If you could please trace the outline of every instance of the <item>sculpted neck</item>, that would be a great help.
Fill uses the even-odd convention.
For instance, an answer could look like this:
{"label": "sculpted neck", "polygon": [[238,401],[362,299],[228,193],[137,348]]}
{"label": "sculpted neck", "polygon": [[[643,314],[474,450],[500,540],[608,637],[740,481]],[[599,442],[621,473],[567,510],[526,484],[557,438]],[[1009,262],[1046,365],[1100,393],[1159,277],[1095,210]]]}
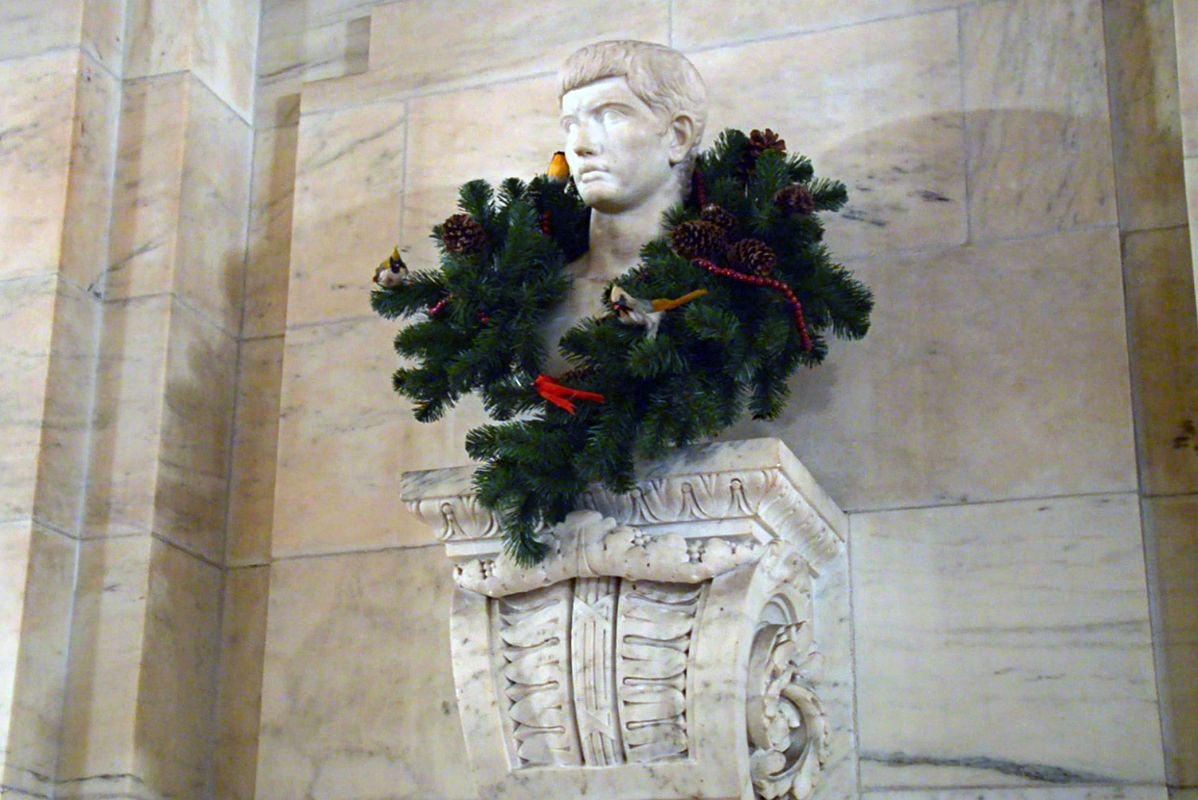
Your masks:
{"label": "sculpted neck", "polygon": [[590,235],[585,276],[595,279],[612,280],[632,267],[639,261],[640,250],[649,242],[660,235],[662,218],[664,211],[684,200],[678,182],[670,181],[636,208],[610,213],[593,210],[590,219]]}

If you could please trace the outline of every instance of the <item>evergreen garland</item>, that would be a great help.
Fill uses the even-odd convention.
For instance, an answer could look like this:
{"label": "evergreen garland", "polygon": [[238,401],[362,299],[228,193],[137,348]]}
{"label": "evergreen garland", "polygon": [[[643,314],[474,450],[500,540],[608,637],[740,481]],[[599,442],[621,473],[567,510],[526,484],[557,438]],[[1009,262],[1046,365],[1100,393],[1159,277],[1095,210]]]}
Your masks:
{"label": "evergreen garland", "polygon": [[[460,189],[460,213],[433,229],[441,252],[441,270],[412,270],[399,285],[374,290],[371,306],[385,318],[415,318],[395,339],[396,352],[416,362],[394,372],[393,388],[413,401],[416,419],[435,421],[465,393],[479,392],[494,423],[470,431],[465,445],[472,458],[485,463],[474,474],[480,502],[501,516],[508,550],[522,565],[538,562],[546,553],[537,531],[562,520],[589,483],[598,482],[619,493],[634,488],[636,460],[715,436],[738,419],[745,407],[759,420],[778,416],[788,397],[787,380],[799,366],[816,366],[827,354],[826,332],[853,340],[867,333],[872,300],[869,291],[833,260],[822,242],[824,228],[814,212],[839,210],[848,198],[843,183],[815,178],[809,159],[785,154],[785,144],[772,133],[727,131],[696,160],[695,187],[687,201],[666,213],[665,234],[644,247],[639,264],[613,282],[625,295],[643,299],[703,296],[660,314],[654,331],[622,322],[614,312],[582,321],[563,336],[559,347],[572,368],[556,380],[585,395],[574,404],[543,393],[545,355],[542,326],[570,288],[564,267],[586,251],[590,215],[571,183],[539,177],[528,183],[510,177],[495,191],[484,181],[471,181]],[[688,243],[704,249],[705,257],[680,255]],[[603,297],[611,308],[612,284]]]}

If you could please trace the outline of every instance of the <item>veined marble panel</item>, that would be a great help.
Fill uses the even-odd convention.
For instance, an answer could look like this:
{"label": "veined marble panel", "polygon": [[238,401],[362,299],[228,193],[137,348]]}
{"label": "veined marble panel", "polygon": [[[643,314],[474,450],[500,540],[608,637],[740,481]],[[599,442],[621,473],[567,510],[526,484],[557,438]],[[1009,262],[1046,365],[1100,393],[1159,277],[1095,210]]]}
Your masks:
{"label": "veined marble panel", "polygon": [[962,12],[962,38],[966,124],[968,134],[971,237],[982,240],[999,239],[1117,222],[1101,0],[1062,3],[1057,0],[1001,0],[969,7]]}
{"label": "veined marble panel", "polygon": [[124,75],[126,79],[181,72],[188,69],[192,60],[195,41],[195,18],[196,0],[126,0],[126,42],[124,62]]}
{"label": "veined marble panel", "polygon": [[124,0],[56,0],[49,2],[42,0],[6,0],[0,11],[0,29],[6,32],[0,43],[0,59],[7,60],[42,53],[50,49],[63,48],[81,44],[95,53],[110,71],[119,74]]}
{"label": "veined marble panel", "polygon": [[79,517],[86,481],[87,451],[92,419],[91,401],[97,350],[97,322],[102,311],[99,299],[66,281],[58,281],[52,311],[53,318],[45,393],[33,510],[34,518],[77,537]]}
{"label": "veined marble panel", "polygon": [[838,257],[958,244],[966,240],[965,158],[956,11],[875,22],[837,30],[695,53],[692,58],[708,85],[710,94],[709,141],[723,128],[770,128],[782,135],[791,151],[812,157],[817,174],[846,182],[850,203],[837,215],[828,217],[828,245]]}
{"label": "veined marble panel", "polygon": [[141,798],[202,797],[212,741],[221,580],[220,570],[148,535],[82,542],[64,733],[58,773],[58,796],[74,798],[127,797]]}
{"label": "veined marble panel", "polygon": [[1198,328],[1188,227],[1178,227],[1125,234],[1123,252],[1137,432],[1141,490],[1147,494],[1173,494],[1198,491]]}
{"label": "veined marble panel", "polygon": [[241,344],[236,410],[235,437],[233,445],[226,550],[226,564],[237,565],[269,563],[274,504],[284,340],[282,335],[263,339],[244,340]]}
{"label": "veined marble panel", "polygon": [[94,418],[89,459],[89,474],[84,516],[84,536],[104,536],[147,532],[151,531],[159,460],[158,449],[161,435],[168,341],[171,319],[171,298],[162,295],[109,303],[105,307],[96,378]]}
{"label": "veined marble panel", "polygon": [[77,542],[34,523],[22,522],[0,525],[0,565],[5,579],[0,582],[0,622],[5,632],[0,663],[0,743],[4,751],[2,785],[33,796],[49,795],[56,757],[63,710],[62,692],[66,670]]}
{"label": "veined marble panel", "polygon": [[125,78],[135,78],[162,75],[190,70],[200,77],[227,103],[247,119],[252,115],[254,55],[258,29],[259,2],[242,0],[127,0],[127,38],[125,60]]}
{"label": "veined marble panel", "polygon": [[59,271],[77,84],[81,55],[75,49],[0,62],[0,85],[8,87],[0,100],[3,140],[0,144],[0,242],[4,243],[4,258],[0,265],[0,279]]}
{"label": "veined marble panel", "polygon": [[298,132],[297,126],[256,130],[251,196],[248,253],[246,268],[244,306],[241,334],[245,338],[278,335],[284,331],[286,325]]}
{"label": "veined marble panel", "polygon": [[833,341],[827,363],[794,379],[792,400],[779,419],[769,424],[743,423],[729,436],[775,435],[783,438],[844,509],[862,510],[1051,495],[1135,490],[1137,486],[1118,233],[1111,228],[1008,243],[955,249],[903,257],[852,261],[848,265],[877,295],[871,333],[861,342]]}
{"label": "veined marble panel", "polygon": [[133,748],[139,684],[144,650],[152,539],[146,535],[82,541],[80,550],[71,638],[71,661],[68,673],[62,743],[57,774],[59,796],[85,797],[110,781],[104,781],[103,776],[122,777],[135,775]]}
{"label": "veined marble panel", "polygon": [[221,570],[157,539],[152,545],[138,691],[138,707],[133,742],[134,772],[161,798],[203,798],[215,740],[216,671],[220,645]]}
{"label": "veined marble panel", "polygon": [[1074,787],[996,788],[981,788],[934,790],[890,790],[868,791],[861,796],[866,800],[1167,800],[1165,786],[1081,786]]}
{"label": "veined marble panel", "polygon": [[217,563],[223,559],[231,442],[236,384],[237,340],[175,300],[172,305],[167,347],[161,432],[156,455],[158,462],[154,495],[153,531]]}
{"label": "veined marble panel", "polygon": [[396,244],[404,163],[404,103],[386,102],[339,111],[304,116],[300,123],[292,226],[291,261],[286,317],[288,326],[370,314],[369,296],[374,268]]}
{"label": "veined marble panel", "polygon": [[109,259],[102,285],[107,299],[121,299],[169,291],[172,283],[177,239],[180,202],[180,176],[183,164],[187,126],[189,88],[193,79],[183,73],[126,83],[124,89],[117,158]]}
{"label": "veined marble panel", "polygon": [[366,71],[370,39],[370,8],[377,4],[369,0],[262,0],[263,6],[258,55],[255,126],[259,132],[274,127],[291,127],[298,124],[301,87],[303,83],[340,77]]}
{"label": "veined marble panel", "polygon": [[369,70],[386,72],[392,90],[402,91],[470,82],[474,83],[556,70],[570,53],[587,43],[609,39],[669,40],[669,3],[664,0],[580,0],[567,4],[531,4],[514,0],[499,0],[488,4],[486,14],[475,4],[461,0],[414,0],[375,7],[371,18]]}
{"label": "veined marble panel", "polygon": [[1198,605],[1198,495],[1145,498],[1143,502],[1151,583],[1157,605],[1156,638],[1168,778],[1171,785],[1198,785],[1198,616],[1194,613]]}
{"label": "veined marble panel", "polygon": [[252,137],[249,127],[200,82],[186,72],[129,82],[122,115],[110,260],[105,289],[107,299],[121,299],[174,290],[208,312],[228,330],[236,334],[240,324]]}
{"label": "veined marble panel", "polygon": [[673,46],[683,50],[703,49],[734,42],[851,25],[884,18],[898,17],[960,6],[959,0],[777,0],[768,4],[749,0],[675,0],[672,13]]}
{"label": "veined marble panel", "polygon": [[256,790],[259,797],[318,797],[329,800],[369,797],[435,797],[441,800],[475,800],[475,787],[463,760],[464,747],[453,688],[448,619],[453,583],[441,546],[279,561],[272,565]]}
{"label": "veined marble panel", "polygon": [[1125,232],[1187,223],[1178,93],[1178,65],[1172,0],[1135,0],[1131,2],[1103,3],[1110,89],[1115,171],[1120,225]]}
{"label": "veined marble panel", "polygon": [[405,186],[401,241],[403,252],[412,267],[435,267],[440,264],[437,249],[430,237],[432,227],[457,211],[458,187],[470,180],[482,177],[494,183],[512,175],[527,179],[546,170],[553,153],[564,145],[563,135],[557,122],[558,110],[556,80],[551,76],[412,100],[410,106],[409,156]]}
{"label": "veined marble panel", "polygon": [[50,363],[57,279],[52,274],[0,281],[0,340],[6,343],[0,350],[0,375],[5,376],[0,386],[0,494],[0,520],[27,519],[32,515],[43,430],[47,384]]}
{"label": "veined marble panel", "polygon": [[1179,77],[1179,95],[1183,134],[1183,150],[1187,157],[1198,156],[1198,79],[1194,76],[1198,67],[1198,5],[1192,0],[1174,0],[1175,23]]}
{"label": "veined marble panel", "polygon": [[[121,83],[85,53],[81,58],[77,85],[64,224],[61,247],[61,274],[81,285],[88,285],[103,276],[108,260],[108,233],[112,203],[114,172],[114,150],[120,118],[122,90]],[[102,290],[103,286],[91,286],[92,291]],[[89,10],[101,3],[88,4]]]}
{"label": "veined marble panel", "polygon": [[215,796],[224,800],[254,800],[268,599],[270,579],[270,566],[228,569],[225,580],[220,672],[217,742],[213,768]]}
{"label": "veined marble panel", "polygon": [[437,423],[421,424],[412,419],[409,403],[393,392],[389,376],[399,363],[390,345],[395,329],[394,323],[369,318],[294,329],[285,341],[271,548],[276,556],[434,542],[432,532],[408,512],[400,499],[399,478],[405,470],[457,465],[470,462],[463,449],[466,431],[486,420],[480,402],[472,396]]}
{"label": "veined marble panel", "polygon": [[852,517],[854,606],[856,618],[862,788],[921,788],[1047,784],[1163,784],[1163,765],[1137,497],[1125,494],[861,514]]}
{"label": "veined marble panel", "polygon": [[188,77],[187,96],[188,100],[183,162],[179,180],[179,213],[176,236],[174,290],[208,312],[235,336],[239,330],[242,312],[246,247],[246,222],[249,204],[253,135],[249,125],[201,82]]}
{"label": "veined marble panel", "polygon": [[[191,69],[246,121],[253,119],[255,80],[255,59],[259,38],[259,25],[261,0],[200,0],[195,6],[195,41]],[[141,0],[130,0],[136,4]]]}

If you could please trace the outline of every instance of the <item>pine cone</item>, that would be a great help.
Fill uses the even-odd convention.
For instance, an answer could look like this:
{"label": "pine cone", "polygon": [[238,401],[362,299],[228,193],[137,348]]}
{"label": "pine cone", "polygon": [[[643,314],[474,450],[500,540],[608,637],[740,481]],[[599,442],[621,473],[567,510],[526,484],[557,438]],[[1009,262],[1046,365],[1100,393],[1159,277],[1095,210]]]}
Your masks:
{"label": "pine cone", "polygon": [[764,132],[757,130],[751,130],[747,151],[754,161],[763,153],[768,150],[775,150],[782,154],[786,153],[786,142],[768,127]]}
{"label": "pine cone", "polygon": [[688,221],[677,226],[671,234],[671,242],[674,250],[680,255],[688,259],[699,258],[720,258],[727,246],[725,231],[716,224],[706,221]]}
{"label": "pine cone", "polygon": [[486,243],[487,236],[483,226],[469,214],[462,213],[451,216],[442,225],[442,239],[448,252],[459,255],[473,254],[482,250]]}
{"label": "pine cone", "polygon": [[809,188],[801,184],[794,184],[778,191],[774,198],[774,202],[787,213],[793,215],[811,215],[815,209],[815,197]]}
{"label": "pine cone", "polygon": [[728,250],[727,256],[730,267],[747,274],[754,274],[764,277],[770,276],[777,265],[777,256],[769,246],[760,240],[752,239],[744,239],[732,245]]}
{"label": "pine cone", "polygon": [[702,207],[700,215],[701,220],[707,222],[714,224],[722,230],[726,236],[730,236],[738,224],[738,220],[733,214],[722,207],[714,203],[710,203]]}

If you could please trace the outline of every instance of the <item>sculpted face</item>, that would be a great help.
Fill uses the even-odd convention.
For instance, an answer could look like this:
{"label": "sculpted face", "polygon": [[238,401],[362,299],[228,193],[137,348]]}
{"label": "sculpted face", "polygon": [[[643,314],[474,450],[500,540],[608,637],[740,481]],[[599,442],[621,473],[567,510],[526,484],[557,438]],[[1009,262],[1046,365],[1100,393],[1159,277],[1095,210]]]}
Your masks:
{"label": "sculpted face", "polygon": [[654,195],[673,187],[672,154],[677,149],[675,129],[671,123],[662,119],[631,91],[624,77],[608,77],[571,90],[562,97],[561,124],[566,136],[566,158],[582,199],[588,206],[605,213],[616,213],[637,208]]}

